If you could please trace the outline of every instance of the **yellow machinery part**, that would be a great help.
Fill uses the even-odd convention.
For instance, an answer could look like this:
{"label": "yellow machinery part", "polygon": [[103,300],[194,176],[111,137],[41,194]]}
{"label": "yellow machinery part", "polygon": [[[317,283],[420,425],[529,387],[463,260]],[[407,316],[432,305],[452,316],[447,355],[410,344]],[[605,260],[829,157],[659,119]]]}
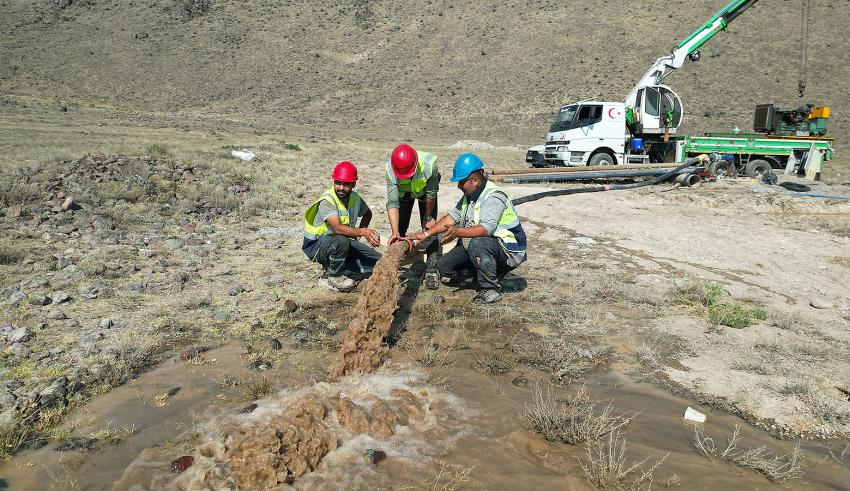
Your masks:
{"label": "yellow machinery part", "polygon": [[821,118],[828,119],[830,116],[830,108],[826,106],[816,107],[812,108],[811,113],[808,119],[814,119]]}

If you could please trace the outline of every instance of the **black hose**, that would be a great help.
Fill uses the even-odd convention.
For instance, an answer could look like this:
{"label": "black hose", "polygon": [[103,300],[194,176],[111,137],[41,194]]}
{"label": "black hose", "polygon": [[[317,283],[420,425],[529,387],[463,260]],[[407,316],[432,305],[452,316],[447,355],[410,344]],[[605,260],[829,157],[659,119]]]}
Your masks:
{"label": "black hose", "polygon": [[548,191],[525,196],[512,200],[512,204],[516,206],[521,204],[538,200],[542,198],[585,193],[591,193],[615,190],[619,190],[632,189],[655,184],[662,182],[686,168],[700,162],[706,163],[708,161],[713,162],[720,157],[712,153],[709,157],[701,156],[685,160],[686,162],[664,174],[651,179],[635,183],[627,184],[615,184],[585,188],[565,189]]}

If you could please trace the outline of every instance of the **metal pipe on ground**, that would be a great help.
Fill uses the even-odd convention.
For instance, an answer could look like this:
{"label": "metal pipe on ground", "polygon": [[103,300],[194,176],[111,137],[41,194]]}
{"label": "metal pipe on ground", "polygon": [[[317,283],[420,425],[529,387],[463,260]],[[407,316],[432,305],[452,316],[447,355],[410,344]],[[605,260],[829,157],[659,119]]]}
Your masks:
{"label": "metal pipe on ground", "polygon": [[700,185],[702,180],[700,176],[696,174],[692,173],[683,173],[676,176],[675,182],[683,186],[690,187],[695,187]]}
{"label": "metal pipe on ground", "polygon": [[522,174],[551,174],[560,173],[583,172],[612,170],[655,169],[674,168],[680,165],[680,163],[662,163],[658,164],[626,164],[603,166],[588,166],[566,167],[534,168],[508,169],[492,169],[489,173],[490,176],[502,176]]}
{"label": "metal pipe on ground", "polygon": [[[592,172],[561,174],[529,175],[515,175],[502,177],[500,181],[507,184],[526,183],[557,182],[567,182],[598,179],[614,179],[661,176],[668,173],[673,169],[649,169],[645,170],[632,170],[597,172]],[[694,173],[700,170],[696,168],[689,168],[679,172]]]}

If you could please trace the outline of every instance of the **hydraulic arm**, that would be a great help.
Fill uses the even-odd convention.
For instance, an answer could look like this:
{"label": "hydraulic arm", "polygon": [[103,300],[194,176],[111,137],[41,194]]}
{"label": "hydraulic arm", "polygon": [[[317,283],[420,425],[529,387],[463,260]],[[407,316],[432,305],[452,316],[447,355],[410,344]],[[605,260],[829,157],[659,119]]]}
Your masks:
{"label": "hydraulic arm", "polygon": [[697,61],[700,57],[699,48],[719,32],[726,29],[731,22],[757,2],[757,0],[733,0],[693,33],[672,49],[669,55],[659,58],[633,88],[626,99],[627,103],[633,103],[637,92],[641,88],[660,84],[673,71],[683,66],[686,59]]}

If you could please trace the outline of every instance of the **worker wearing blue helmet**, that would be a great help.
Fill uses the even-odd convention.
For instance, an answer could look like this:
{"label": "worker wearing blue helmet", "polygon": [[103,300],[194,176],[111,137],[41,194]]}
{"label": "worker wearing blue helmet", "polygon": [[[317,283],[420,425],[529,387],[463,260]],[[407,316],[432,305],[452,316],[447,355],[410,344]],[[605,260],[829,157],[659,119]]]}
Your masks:
{"label": "worker wearing blue helmet", "polygon": [[409,237],[419,242],[437,234],[443,234],[443,244],[457,239],[457,244],[451,251],[443,255],[436,264],[444,284],[464,281],[465,272],[473,271],[479,286],[478,294],[472,299],[476,303],[492,303],[502,299],[500,282],[504,275],[518,266],[527,259],[526,250],[526,237],[507,192],[487,179],[483,171],[484,163],[476,154],[466,153],[456,159],[451,180],[456,183],[464,195],[450,212],[425,230]]}

